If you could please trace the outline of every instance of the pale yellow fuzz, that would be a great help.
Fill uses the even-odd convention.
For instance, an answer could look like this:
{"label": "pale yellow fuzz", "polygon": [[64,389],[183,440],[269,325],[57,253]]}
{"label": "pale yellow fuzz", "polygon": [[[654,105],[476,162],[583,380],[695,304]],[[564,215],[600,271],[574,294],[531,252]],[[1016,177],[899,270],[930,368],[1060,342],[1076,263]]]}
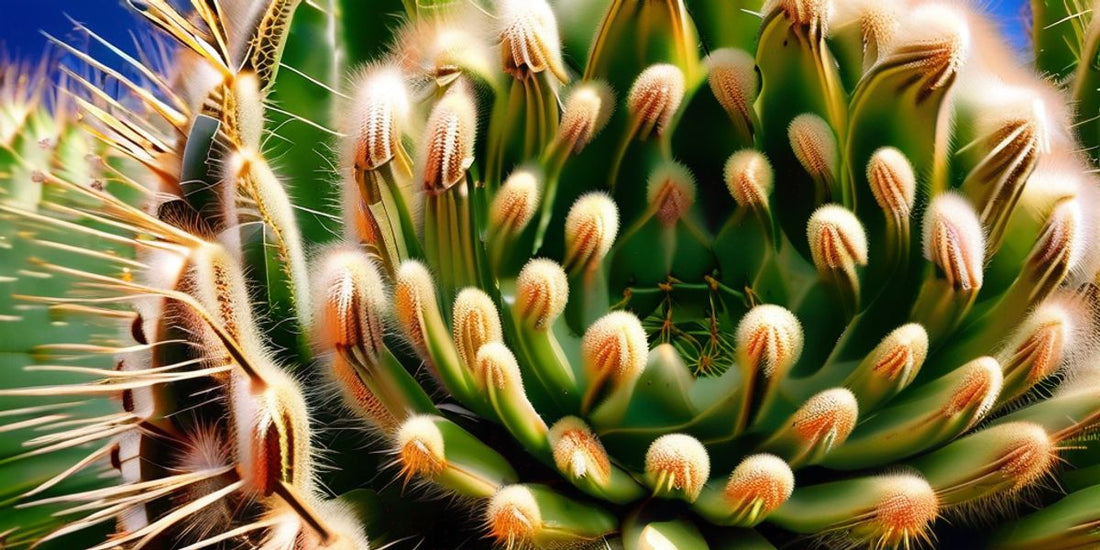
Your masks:
{"label": "pale yellow fuzz", "polygon": [[735,153],[728,158],[724,168],[724,178],[728,191],[737,203],[742,206],[766,206],[774,183],[774,172],[771,165],[766,156],[753,149],[746,149]]}
{"label": "pale yellow fuzz", "polygon": [[696,199],[696,182],[694,177],[686,166],[674,161],[666,161],[657,166],[650,174],[647,185],[647,199],[657,218],[663,225],[669,226],[673,225],[687,214]]}
{"label": "pale yellow fuzz", "polygon": [[934,198],[924,216],[923,240],[925,257],[942,270],[948,282],[958,290],[975,291],[982,287],[985,249],[985,236],[976,212],[966,198],[953,192],[946,192]]}
{"label": "pale yellow fuzz", "polygon": [[634,81],[627,98],[627,105],[629,113],[638,120],[643,127],[649,128],[658,135],[662,134],[679,108],[685,94],[685,82],[683,73],[676,65],[666,64],[657,64],[646,68]]}
{"label": "pale yellow fuzz", "polygon": [[655,440],[648,448],[645,458],[645,468],[646,478],[655,493],[660,495],[679,494],[690,502],[696,501],[709,476],[710,470],[710,458],[704,446],[696,438],[683,434],[666,434]]}
{"label": "pale yellow fuzz", "polygon": [[832,129],[826,121],[818,115],[810,113],[805,113],[795,117],[788,127],[788,136],[793,152],[805,170],[813,177],[818,180],[830,181],[837,176],[838,153],[837,139]]}
{"label": "pale yellow fuzz", "polygon": [[760,506],[760,514],[768,514],[781,506],[792,494],[795,484],[794,475],[789,465],[778,457],[768,454],[758,454],[749,456],[742,460],[730,475],[724,489],[723,496],[731,508]]}
{"label": "pale yellow fuzz", "polygon": [[610,250],[618,233],[619,225],[619,217],[617,205],[605,192],[591,192],[579,197],[568,212],[565,222],[565,249],[564,266],[571,271],[575,269],[592,270],[599,266]]}
{"label": "pale yellow fuzz", "polygon": [[592,324],[586,331],[581,343],[581,354],[585,368],[593,383],[601,383],[609,377],[616,386],[636,379],[646,367],[649,349],[646,333],[639,319],[632,313],[624,311],[615,311],[607,314]]}
{"label": "pale yellow fuzz", "polygon": [[863,226],[855,214],[841,206],[830,204],[818,208],[811,216],[807,226],[807,235],[814,264],[819,271],[840,270],[851,270],[858,266],[866,265],[868,261],[868,244]]}
{"label": "pale yellow fuzz", "polygon": [[804,337],[800,322],[790,311],[778,305],[765,304],[756,306],[747,313],[739,323],[735,334],[737,358],[743,369],[762,372],[765,377],[772,378],[783,373],[797,362],[802,352]]}
{"label": "pale yellow fuzz", "polygon": [[540,198],[540,183],[535,174],[528,170],[519,169],[510,174],[494,197],[490,207],[490,219],[491,227],[512,234],[522,231],[529,223],[538,209]]}
{"label": "pale yellow fuzz", "polygon": [[579,418],[572,416],[562,418],[551,427],[548,435],[555,464],[561,472],[576,479],[590,478],[598,484],[608,483],[611,472],[610,459],[602,444],[590,427]]}
{"label": "pale yellow fuzz", "polygon": [[516,291],[515,306],[524,320],[536,329],[545,330],[564,311],[568,298],[569,291],[568,280],[561,266],[549,259],[537,258],[528,262],[521,271],[516,281]]}
{"label": "pale yellow fuzz", "polygon": [[916,178],[912,165],[901,151],[892,147],[883,147],[874,152],[867,166],[867,178],[874,198],[880,208],[887,212],[895,214],[900,217],[908,217],[912,209],[916,193]]}
{"label": "pale yellow fuzz", "polygon": [[503,341],[502,328],[498,311],[492,299],[484,291],[470,286],[460,291],[455,300],[453,312],[453,338],[458,353],[469,369],[474,367],[477,354],[481,347],[487,343]]}
{"label": "pale yellow fuzz", "polygon": [[520,485],[511,485],[500,489],[490,500],[486,508],[485,517],[490,536],[498,543],[510,549],[520,547],[531,542],[534,537],[543,529],[541,513],[539,506],[530,490]]}
{"label": "pale yellow fuzz", "polygon": [[566,98],[558,131],[559,140],[571,145],[572,151],[579,152],[604,128],[612,113],[615,104],[613,92],[603,81],[585,81],[578,84],[571,90]]}
{"label": "pale yellow fuzz", "polygon": [[466,178],[466,170],[473,164],[477,125],[476,103],[465,85],[456,84],[434,105],[428,119],[421,146],[422,154],[419,164],[420,170],[419,182],[425,191],[435,193],[444,192]]}
{"label": "pale yellow fuzz", "polygon": [[411,110],[409,97],[404,78],[396,67],[381,66],[365,72],[353,83],[352,90],[353,99],[348,115],[348,132],[354,141],[353,156],[354,167],[359,170],[374,170],[393,159],[400,147],[401,133]]}

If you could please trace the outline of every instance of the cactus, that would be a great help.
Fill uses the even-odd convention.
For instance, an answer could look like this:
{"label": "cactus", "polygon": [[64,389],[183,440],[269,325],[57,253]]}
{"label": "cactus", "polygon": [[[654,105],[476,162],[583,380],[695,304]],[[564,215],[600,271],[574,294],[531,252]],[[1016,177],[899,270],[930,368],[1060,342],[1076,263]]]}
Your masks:
{"label": "cactus", "polygon": [[88,48],[60,44],[63,101],[39,101],[47,84],[12,63],[0,76],[0,220],[4,382],[0,392],[0,544],[94,547],[234,548],[502,547],[761,548],[800,546],[895,548],[981,543],[1000,548],[1077,548],[1100,544],[1097,359],[1100,256],[1087,244],[1099,236],[1095,216],[1100,22],[1082,2],[1032,1],[1035,68],[1020,66],[981,12],[949,3],[845,0],[494,1],[206,0],[184,12],[165,0],[131,2],[161,36],[157,50],[134,58],[81,26]]}

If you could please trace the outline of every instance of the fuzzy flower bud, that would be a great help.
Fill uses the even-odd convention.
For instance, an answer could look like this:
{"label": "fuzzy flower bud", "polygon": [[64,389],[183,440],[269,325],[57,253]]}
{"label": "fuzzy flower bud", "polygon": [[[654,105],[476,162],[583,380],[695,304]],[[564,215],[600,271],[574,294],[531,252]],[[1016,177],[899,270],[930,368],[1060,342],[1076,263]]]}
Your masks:
{"label": "fuzzy flower bud", "polygon": [[614,108],[614,97],[609,87],[601,81],[585,81],[573,88],[566,99],[558,131],[559,139],[571,145],[572,151],[579,152],[602,130],[609,120]]}
{"label": "fuzzy flower bud", "polygon": [[1001,397],[1002,402],[1027,390],[1043,379],[1055,373],[1062,364],[1067,348],[1071,345],[1079,320],[1088,318],[1073,307],[1073,303],[1060,300],[1050,300],[1038,307],[1015,332],[999,355],[1004,366],[1005,384],[1005,395]]}
{"label": "fuzzy flower bud", "polygon": [[816,114],[804,113],[794,118],[788,128],[788,136],[793,151],[796,157],[805,170],[817,181],[826,182],[832,181],[837,173],[838,157],[838,151],[837,140],[833,130],[825,120]]}
{"label": "fuzzy flower bud", "polygon": [[898,34],[887,57],[883,60],[884,64],[896,59],[903,66],[918,75],[922,96],[952,83],[970,51],[970,31],[965,17],[958,9],[942,3],[929,3],[916,6],[905,15],[906,32]]}
{"label": "fuzzy flower bud", "polygon": [[542,518],[539,506],[530,490],[520,485],[510,485],[499,490],[490,500],[486,510],[486,522],[491,537],[506,548],[519,548],[529,544],[542,528]]}
{"label": "fuzzy flower bud", "polygon": [[1028,266],[1037,273],[1058,275],[1063,276],[1075,267],[1084,254],[1084,217],[1079,199],[1062,200],[1052,211],[1043,230],[1028,259]]}
{"label": "fuzzy flower bud", "polygon": [[830,204],[820,207],[812,214],[807,227],[807,234],[814,264],[820,272],[840,270],[848,272],[853,271],[857,265],[862,266],[867,265],[868,245],[865,232],[858,218],[850,211],[839,205]]}
{"label": "fuzzy flower bud", "polygon": [[710,468],[710,458],[704,446],[696,438],[683,434],[666,434],[655,440],[648,449],[645,458],[645,472],[647,481],[653,490],[655,496],[677,496],[692,503],[698,497],[709,476]]}
{"label": "fuzzy flower bud", "polygon": [[352,248],[337,248],[326,254],[321,261],[319,284],[319,295],[315,301],[319,310],[317,316],[318,322],[316,327],[320,344],[326,349],[356,349],[363,353],[372,362],[376,361],[383,346],[384,325],[381,317],[389,306],[383,281],[377,267],[365,253]]}
{"label": "fuzzy flower bud", "polygon": [[581,352],[585,369],[590,377],[590,384],[596,387],[609,378],[615,386],[637,378],[646,367],[649,350],[647,335],[638,318],[632,313],[624,311],[615,311],[605,315],[591,325],[585,332],[581,345]]}
{"label": "fuzzy flower bud", "polygon": [[429,192],[442,192],[452,187],[465,178],[467,168],[473,163],[477,118],[476,107],[473,99],[464,85],[455,85],[434,106],[427,122],[422,149],[424,153],[420,164],[422,188]]}
{"label": "fuzzy flower bud", "polygon": [[696,183],[694,177],[688,169],[683,165],[674,161],[669,161],[663,163],[653,170],[649,178],[647,186],[647,197],[651,208],[655,208],[657,217],[661,223],[667,227],[673,225],[683,217],[689,211],[695,200],[696,194]]}
{"label": "fuzzy flower bud", "polygon": [[264,370],[265,386],[257,391],[254,384],[237,374],[231,382],[230,399],[239,467],[251,491],[265,496],[272,495],[280,483],[285,483],[300,489],[312,480],[309,415],[302,392],[291,379],[272,366]]}
{"label": "fuzzy flower bud", "polygon": [[569,210],[565,223],[565,251],[564,264],[567,270],[590,270],[598,267],[610,250],[617,235],[619,224],[618,208],[613,200],[604,192],[590,192],[580,197]]}
{"label": "fuzzy flower bud", "polygon": [[521,271],[516,281],[516,291],[515,306],[526,324],[538,330],[546,330],[563,311],[567,303],[569,290],[567,277],[561,266],[551,260],[538,258],[528,262]]}
{"label": "fuzzy flower bud", "polygon": [[430,416],[418,415],[408,418],[398,429],[394,438],[395,447],[402,474],[407,481],[416,476],[431,477],[443,470],[446,463],[444,439],[442,434]]}
{"label": "fuzzy flower bud", "polygon": [[598,484],[605,484],[610,479],[611,465],[607,452],[595,434],[582,419],[572,416],[568,416],[561,419],[551,427],[548,435],[555,464],[561,472],[576,479],[587,477],[591,478]]}
{"label": "fuzzy flower bud", "polygon": [[1000,392],[1003,382],[1003,377],[1001,367],[997,361],[991,357],[981,357],[967,363],[955,371],[961,379],[952,391],[951,398],[939,412],[945,417],[952,417],[963,413],[973,419],[972,423],[981,419],[990,411]]}
{"label": "fuzzy flower bud", "polygon": [[457,352],[469,368],[473,367],[479,349],[486,343],[503,341],[502,329],[498,311],[492,299],[483,291],[477,288],[469,287],[460,291],[455,300],[453,311],[453,336]]}
{"label": "fuzzy flower bud", "polygon": [[487,385],[492,386],[499,390],[514,391],[520,395],[524,395],[520,370],[514,355],[502,342],[488,342],[479,348],[474,363],[474,370],[477,376]]}
{"label": "fuzzy flower bud", "polygon": [[727,188],[733,198],[739,205],[749,207],[766,206],[774,183],[774,173],[771,165],[766,156],[758,151],[751,149],[747,149],[737,152],[730,156],[725,165],[724,172],[724,177]]}
{"label": "fuzzy flower bud", "polygon": [[896,214],[900,217],[908,217],[914,203],[916,190],[916,178],[911,164],[901,151],[892,147],[883,147],[874,152],[867,166],[867,177],[873,197],[881,209],[887,212]]}
{"label": "fuzzy flower bud", "polygon": [[765,377],[772,378],[785,372],[796,363],[801,354],[803,346],[803,333],[801,325],[793,313],[781,306],[766,304],[756,306],[744,316],[737,327],[736,336],[736,353],[741,367],[748,371],[758,371],[763,373]]}
{"label": "fuzzy flower bud", "polygon": [[985,247],[984,234],[977,215],[970,203],[963,196],[953,193],[944,193],[933,199],[924,217],[923,239],[925,257],[934,263],[944,274],[947,280],[956,290],[975,291],[982,287]]}
{"label": "fuzzy flower bud", "polygon": [[724,499],[730,508],[741,513],[747,513],[757,516],[748,522],[755,523],[757,518],[762,518],[781,506],[792,494],[795,483],[793,472],[787,463],[774,455],[766,454],[756,454],[744,458],[730,475],[723,492]]}
{"label": "fuzzy flower bud", "polygon": [[559,41],[557,23],[553,12],[545,0],[507,0],[499,3],[498,17],[502,27],[499,33],[502,65],[505,72],[518,79],[525,79],[534,74],[548,70],[564,83],[567,77],[561,58],[561,47]]}
{"label": "fuzzy flower bud", "polygon": [[848,389],[830,389],[814,395],[793,416],[793,427],[806,441],[817,442],[824,442],[828,445],[835,447],[847,439],[855,425],[858,415],[858,404],[854,395]]}
{"label": "fuzzy flower bud", "polygon": [[357,170],[373,170],[394,158],[401,146],[401,128],[409,115],[410,105],[404,78],[396,68],[381,68],[363,74],[356,82],[354,89],[354,102],[351,109],[349,123],[354,144],[353,161]]}
{"label": "fuzzy flower bud", "polygon": [[657,64],[647,68],[636,78],[627,98],[628,112],[641,122],[643,136],[647,136],[651,131],[659,135],[664,132],[682,102],[685,91],[685,80],[682,71],[673,64]]}
{"label": "fuzzy flower bud", "polygon": [[832,16],[833,4],[832,0],[769,0],[765,5],[762,13],[768,14],[776,10],[782,10],[785,16],[791,20],[792,24],[810,28],[811,33],[826,33],[826,27]]}
{"label": "fuzzy flower bud", "polygon": [[490,209],[490,224],[494,227],[512,234],[518,233],[524,229],[531,220],[538,209],[540,198],[540,188],[539,181],[531,171],[521,169],[513,172],[505,181],[493,199]]}
{"label": "fuzzy flower bud", "polygon": [[714,96],[726,112],[736,121],[745,121],[751,127],[754,113],[753,104],[759,90],[759,86],[755,60],[753,56],[742,50],[730,48],[722,48],[712,52],[705,60],[708,71],[708,83]]}
{"label": "fuzzy flower bud", "polygon": [[406,337],[410,339],[414,345],[421,347],[425,344],[423,324],[423,310],[430,301],[435,301],[435,290],[432,276],[424,265],[416,261],[406,261],[399,266],[395,278],[394,301],[395,317],[403,330]]}
{"label": "fuzzy flower bud", "polygon": [[921,477],[910,474],[894,474],[880,477],[877,489],[879,499],[868,520],[859,524],[853,531],[854,535],[882,548],[897,547],[910,544],[910,541],[927,539],[929,529],[939,514],[939,500],[934,489]]}

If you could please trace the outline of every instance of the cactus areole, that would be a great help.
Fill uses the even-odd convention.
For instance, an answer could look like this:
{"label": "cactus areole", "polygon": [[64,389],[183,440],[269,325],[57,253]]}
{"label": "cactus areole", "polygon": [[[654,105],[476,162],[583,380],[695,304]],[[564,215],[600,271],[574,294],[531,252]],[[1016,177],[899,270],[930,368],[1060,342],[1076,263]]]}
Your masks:
{"label": "cactus areole", "polygon": [[135,55],[78,24],[73,42],[57,41],[60,60],[37,71],[13,62],[0,66],[0,498],[0,547],[200,549],[535,548],[1100,548],[1100,252],[1100,154],[1100,20],[1087,0],[1031,0],[1031,54],[1013,52],[979,8],[942,0],[192,0],[134,0],[129,4],[148,24]]}

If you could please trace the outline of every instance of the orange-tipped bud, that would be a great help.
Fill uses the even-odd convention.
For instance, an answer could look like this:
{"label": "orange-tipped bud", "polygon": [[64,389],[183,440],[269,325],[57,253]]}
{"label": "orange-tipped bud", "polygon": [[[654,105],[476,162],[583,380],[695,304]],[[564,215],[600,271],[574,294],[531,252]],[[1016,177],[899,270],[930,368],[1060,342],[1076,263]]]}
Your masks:
{"label": "orange-tipped bud", "polygon": [[590,192],[580,197],[570,209],[565,222],[565,250],[564,265],[567,270],[577,270],[588,271],[598,267],[612,247],[619,228],[619,217],[617,205],[608,195],[602,192]]}
{"label": "orange-tipped bud", "polygon": [[336,248],[326,253],[322,258],[319,272],[318,295],[314,301],[318,308],[316,330],[320,345],[325,349],[336,350],[355,349],[363,352],[368,360],[374,362],[384,346],[383,339],[385,329],[382,318],[389,306],[382,277],[377,267],[367,254],[355,248]]}
{"label": "orange-tipped bud", "polygon": [[266,385],[259,389],[242,375],[236,375],[231,382],[230,401],[232,409],[233,431],[236,436],[236,452],[238,468],[250,491],[266,496],[271,495],[282,482],[300,489],[308,487],[312,480],[309,415],[304,398],[296,383],[274,366],[265,370]]}
{"label": "orange-tipped bud", "polygon": [[795,482],[791,467],[783,460],[771,454],[756,454],[744,458],[730,475],[723,493],[724,499],[731,509],[748,512],[760,518],[779,508],[792,494]]}
{"label": "orange-tipped bud", "polygon": [[1012,397],[1022,391],[1032,387],[1041,380],[1055,373],[1062,364],[1080,320],[1088,318],[1082,312],[1075,309],[1072,303],[1060,300],[1051,300],[1038,307],[1015,332],[999,355],[1005,367],[1006,392],[1011,393],[1008,397]]}
{"label": "orange-tipped bud", "polygon": [[759,86],[755,60],[753,56],[742,50],[730,48],[721,48],[712,52],[705,60],[708,71],[708,83],[714,96],[726,112],[735,120],[746,121],[750,126],[753,119],[753,104],[759,90]]}
{"label": "orange-tipped bud", "polygon": [[619,385],[635,379],[640,376],[646,366],[649,350],[647,335],[639,319],[632,313],[624,311],[616,311],[607,314],[592,324],[585,332],[581,345],[581,353],[585,369],[592,385],[601,385],[609,378],[614,385]]}
{"label": "orange-tipped bud", "polygon": [[837,5],[837,13],[832,23],[836,29],[851,25],[858,25],[863,45],[864,69],[869,68],[884,54],[897,35],[900,28],[906,4],[898,0],[848,0]]}
{"label": "orange-tipped bud", "polygon": [[824,272],[840,270],[850,272],[857,266],[867,265],[868,245],[865,232],[859,219],[850,211],[839,205],[830,204],[820,207],[812,214],[807,227],[807,234],[813,261],[819,271]]}
{"label": "orange-tipped bud", "polygon": [[1000,364],[991,357],[981,357],[967,363],[958,369],[962,379],[952,392],[951,398],[945,406],[940,411],[943,416],[950,417],[963,413],[973,418],[975,422],[984,417],[992,407],[1000,392],[1003,382],[1003,377]]}
{"label": "orange-tipped bud", "polygon": [[600,485],[607,483],[611,474],[611,465],[607,452],[595,434],[583,420],[572,416],[562,418],[551,427],[548,435],[555,464],[561,472],[575,479],[590,478]]}
{"label": "orange-tipped bud", "polygon": [[445,446],[443,436],[431,416],[418,415],[409,417],[398,429],[394,438],[394,443],[397,459],[406,482],[417,476],[429,478],[442,471],[446,464]]}
{"label": "orange-tipped bud", "polygon": [[794,154],[803,167],[815,180],[827,182],[834,180],[837,173],[838,157],[838,151],[837,140],[833,130],[825,120],[816,114],[804,113],[794,118],[788,128],[788,136]]}
{"label": "orange-tipped bud", "polygon": [[1010,490],[1018,490],[1033,484],[1049,473],[1057,461],[1057,447],[1056,442],[1041,425],[1021,422],[1014,422],[997,426],[1004,450],[1003,458],[999,463],[999,471],[1011,484]]}
{"label": "orange-tipped bud", "polygon": [[959,9],[943,3],[928,3],[913,7],[905,16],[906,33],[899,33],[893,43],[890,52],[884,60],[896,59],[919,76],[920,92],[924,95],[950,84],[955,79],[969,52],[970,46],[970,33],[967,21]]}
{"label": "orange-tipped bud", "polygon": [[513,353],[502,342],[489,342],[480,347],[476,355],[474,366],[475,373],[486,385],[495,387],[500,390],[515,391],[524,396],[520,369]]}
{"label": "orange-tipped bud", "polygon": [[425,344],[424,330],[423,326],[424,318],[424,309],[430,302],[435,300],[435,289],[432,277],[425,266],[421,263],[413,260],[402,262],[395,275],[394,308],[395,316],[405,335],[416,346],[422,348]]}
{"label": "orange-tipped bud", "polygon": [[1084,256],[1085,238],[1085,220],[1079,199],[1062,200],[1051,213],[1041,235],[1033,247],[1028,261],[1029,267],[1039,273],[1045,274],[1051,272],[1064,274],[1074,269],[1080,259]]}
{"label": "orange-tipped bud", "polygon": [[985,249],[985,240],[983,231],[975,210],[965,198],[955,193],[944,193],[933,199],[924,217],[923,239],[925,257],[934,263],[944,274],[947,280],[956,290],[975,291],[982,287]]}
{"label": "orange-tipped bud", "polygon": [[765,5],[762,13],[768,14],[776,10],[781,10],[794,25],[809,27],[812,33],[821,32],[823,35],[826,31],[826,27],[832,16],[833,4],[832,0],[769,0]]}
{"label": "orange-tipped bud", "polygon": [[455,300],[453,312],[453,337],[457,351],[469,369],[474,367],[478,351],[484,345],[491,342],[502,342],[503,338],[500,318],[494,302],[485,292],[477,288],[470,287],[460,291]]}
{"label": "orange-tipped bud", "polygon": [[551,260],[538,258],[529,261],[521,271],[516,281],[516,290],[515,307],[526,324],[538,330],[546,330],[563,311],[568,300],[569,287],[567,277],[561,266]]}
{"label": "orange-tipped bud", "polygon": [[614,97],[609,87],[601,81],[586,81],[573,88],[566,99],[558,131],[559,139],[571,145],[572,151],[579,152],[604,128],[610,117],[614,108]]}
{"label": "orange-tipped bud", "polygon": [[466,177],[466,171],[474,160],[474,149],[477,127],[476,105],[465,85],[454,85],[434,106],[427,122],[422,149],[424,153],[420,164],[421,170],[421,182],[423,189],[429,192],[439,193],[451,188]]}
{"label": "orange-tipped bud", "polygon": [[540,198],[540,185],[538,179],[531,171],[521,169],[512,172],[502,185],[493,199],[490,209],[490,222],[492,227],[513,234],[519,233],[527,226],[538,209]]}
{"label": "orange-tipped bud", "polygon": [[541,512],[534,496],[529,489],[520,485],[511,485],[500,489],[490,500],[486,509],[485,519],[490,536],[499,544],[507,548],[520,548],[528,546],[543,527]]}
{"label": "orange-tipped bud", "polygon": [[850,390],[837,388],[823,391],[810,398],[793,416],[793,428],[808,446],[822,446],[826,449],[834,448],[844,442],[851,433],[858,418],[858,402]]}
{"label": "orange-tipped bud", "polygon": [[393,159],[401,147],[401,130],[410,112],[409,94],[403,77],[397,68],[383,67],[363,74],[354,85],[354,101],[350,110],[349,131],[354,142],[353,155],[354,167],[359,170],[373,170]]}
{"label": "orange-tipped bud", "polygon": [[710,458],[705,448],[696,438],[683,434],[666,434],[655,440],[648,449],[645,458],[645,473],[647,481],[656,496],[676,496],[692,502],[697,499],[709,476],[710,468]]}
{"label": "orange-tipped bud", "polygon": [[638,120],[643,128],[642,135],[646,136],[651,131],[659,135],[665,131],[675,113],[679,108],[685,94],[685,79],[682,71],[673,64],[656,64],[645,69],[635,80],[627,98],[627,104],[630,114]]}
{"label": "orange-tipped bud", "polygon": [[736,333],[736,353],[741,367],[748,371],[760,371],[768,378],[780,376],[796,363],[802,352],[804,337],[801,325],[792,312],[780,306],[766,304],[756,306],[743,317],[738,326]]}
{"label": "orange-tipped bud", "polygon": [[724,172],[724,177],[727,188],[733,198],[739,205],[756,207],[768,204],[768,198],[772,190],[774,179],[773,169],[767,158],[761,152],[751,149],[746,149],[737,152],[730,156],[725,165]]}
{"label": "orange-tipped bud", "polygon": [[900,150],[892,147],[883,147],[874,152],[867,166],[867,177],[873,196],[880,208],[887,212],[896,214],[900,217],[908,217],[914,203],[916,191],[916,177],[910,162]]}
{"label": "orange-tipped bud", "polygon": [[655,209],[658,220],[665,226],[673,225],[686,215],[695,201],[696,191],[696,185],[695,178],[685,166],[674,161],[667,161],[655,168],[649,178],[647,186],[647,196],[650,206]]}
{"label": "orange-tipped bud", "polygon": [[939,514],[940,504],[935,491],[924,478],[910,474],[895,474],[881,477],[877,488],[881,496],[869,519],[861,523],[853,530],[853,534],[868,541],[872,547],[887,548],[908,546],[916,541],[927,540],[930,527]]}
{"label": "orange-tipped bud", "polygon": [[545,0],[506,0],[498,3],[498,19],[501,25],[499,34],[502,65],[505,72],[518,79],[525,79],[532,75],[548,70],[564,83],[567,77],[561,58],[561,47],[559,42],[557,22],[553,12]]}

